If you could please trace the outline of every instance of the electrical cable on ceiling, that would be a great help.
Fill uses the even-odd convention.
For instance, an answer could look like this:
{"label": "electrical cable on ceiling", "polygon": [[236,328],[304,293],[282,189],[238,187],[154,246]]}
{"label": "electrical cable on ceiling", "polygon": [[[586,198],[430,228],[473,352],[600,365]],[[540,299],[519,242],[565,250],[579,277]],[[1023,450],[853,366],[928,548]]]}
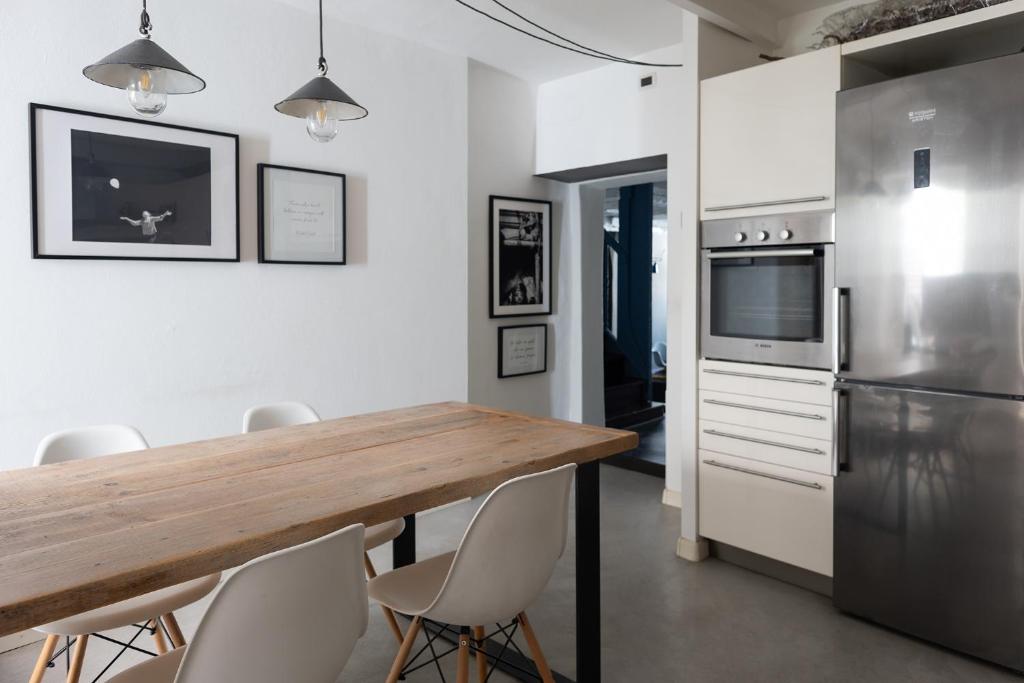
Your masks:
{"label": "electrical cable on ceiling", "polygon": [[678,68],[684,64],[676,64],[656,63],[633,60],[612,55],[573,41],[536,23],[497,0],[491,1],[525,22],[556,38],[570,45],[563,44],[536,34],[515,25],[474,6],[463,0],[454,0],[460,5],[506,27],[550,45],[585,56],[612,62],[630,65],[651,67]]}

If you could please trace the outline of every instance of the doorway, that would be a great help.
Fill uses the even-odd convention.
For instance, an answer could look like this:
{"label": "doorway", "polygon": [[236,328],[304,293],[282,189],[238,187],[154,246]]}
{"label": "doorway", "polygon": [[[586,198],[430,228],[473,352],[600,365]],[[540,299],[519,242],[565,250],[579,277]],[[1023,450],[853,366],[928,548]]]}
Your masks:
{"label": "doorway", "polygon": [[636,431],[640,436],[639,448],[612,460],[613,464],[663,478],[665,471],[665,393],[667,371],[667,183],[662,179],[651,182],[628,183],[606,189],[604,199],[603,297],[605,422],[606,426]]}

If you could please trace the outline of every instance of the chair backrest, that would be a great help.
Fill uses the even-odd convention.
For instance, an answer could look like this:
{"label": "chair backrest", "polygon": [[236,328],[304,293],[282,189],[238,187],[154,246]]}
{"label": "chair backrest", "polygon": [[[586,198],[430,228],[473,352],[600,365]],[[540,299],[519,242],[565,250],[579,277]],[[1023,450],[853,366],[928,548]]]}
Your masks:
{"label": "chair backrest", "polygon": [[145,439],[137,429],[126,425],[101,425],[69,430],[50,434],[42,440],[37,448],[34,462],[36,466],[146,449],[148,445]]}
{"label": "chair backrest", "polygon": [[278,683],[289,681],[308,683],[335,683],[368,623],[368,602],[363,562],[364,527],[359,523],[310,542],[252,560],[227,579],[205,613],[179,667],[175,683],[200,683],[242,681],[249,683]]}
{"label": "chair backrest", "polygon": [[546,586],[565,547],[568,527],[568,508],[571,485],[576,465],[569,464],[555,469],[510,480],[493,491],[477,511],[460,544],[445,582],[433,604],[424,614],[441,622],[462,625],[490,624],[510,619],[530,606]]}
{"label": "chair backrest", "polygon": [[318,422],[320,418],[314,409],[308,405],[300,402],[282,402],[251,407],[244,413],[242,431],[246,433],[282,427]]}

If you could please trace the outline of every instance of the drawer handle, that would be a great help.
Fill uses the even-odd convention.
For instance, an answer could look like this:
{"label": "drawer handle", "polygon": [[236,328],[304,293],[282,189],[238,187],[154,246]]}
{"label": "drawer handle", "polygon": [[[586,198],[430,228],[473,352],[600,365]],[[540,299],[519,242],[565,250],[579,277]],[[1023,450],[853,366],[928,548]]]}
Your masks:
{"label": "drawer handle", "polygon": [[816,420],[821,421],[827,419],[822,415],[783,410],[737,403],[723,401],[712,399],[704,399],[703,403],[714,405],[761,412],[793,417]]}
{"label": "drawer handle", "polygon": [[815,482],[810,482],[762,472],[750,469],[722,463],[714,460],[705,459],[702,462],[707,465],[734,471],[792,484],[808,488],[820,490],[824,490],[823,486]]}
{"label": "drawer handle", "polygon": [[741,435],[731,434],[709,429],[705,429],[703,432],[710,435],[739,440],[797,451],[819,455],[826,455],[825,451],[819,449],[787,444]]}
{"label": "drawer handle", "polygon": [[708,212],[714,212],[739,209],[775,206],[789,204],[818,202],[827,200],[829,196],[813,196],[788,199],[776,200],[748,203],[728,205],[722,205],[704,208]]}
{"label": "drawer handle", "polygon": [[713,374],[753,379],[769,380],[819,386],[826,386],[824,381],[812,379],[792,378],[766,375],[705,368],[703,372],[709,374]]}

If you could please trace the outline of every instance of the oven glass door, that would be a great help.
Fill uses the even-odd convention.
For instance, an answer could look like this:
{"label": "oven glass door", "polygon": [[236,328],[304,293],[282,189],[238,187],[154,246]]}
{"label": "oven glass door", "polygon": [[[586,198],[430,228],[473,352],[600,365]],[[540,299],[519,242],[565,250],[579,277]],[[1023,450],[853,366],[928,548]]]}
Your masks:
{"label": "oven glass door", "polygon": [[711,336],[783,342],[823,342],[826,328],[825,250],[821,247],[801,249],[771,249],[740,251],[717,251],[709,253],[710,289],[707,312]]}

